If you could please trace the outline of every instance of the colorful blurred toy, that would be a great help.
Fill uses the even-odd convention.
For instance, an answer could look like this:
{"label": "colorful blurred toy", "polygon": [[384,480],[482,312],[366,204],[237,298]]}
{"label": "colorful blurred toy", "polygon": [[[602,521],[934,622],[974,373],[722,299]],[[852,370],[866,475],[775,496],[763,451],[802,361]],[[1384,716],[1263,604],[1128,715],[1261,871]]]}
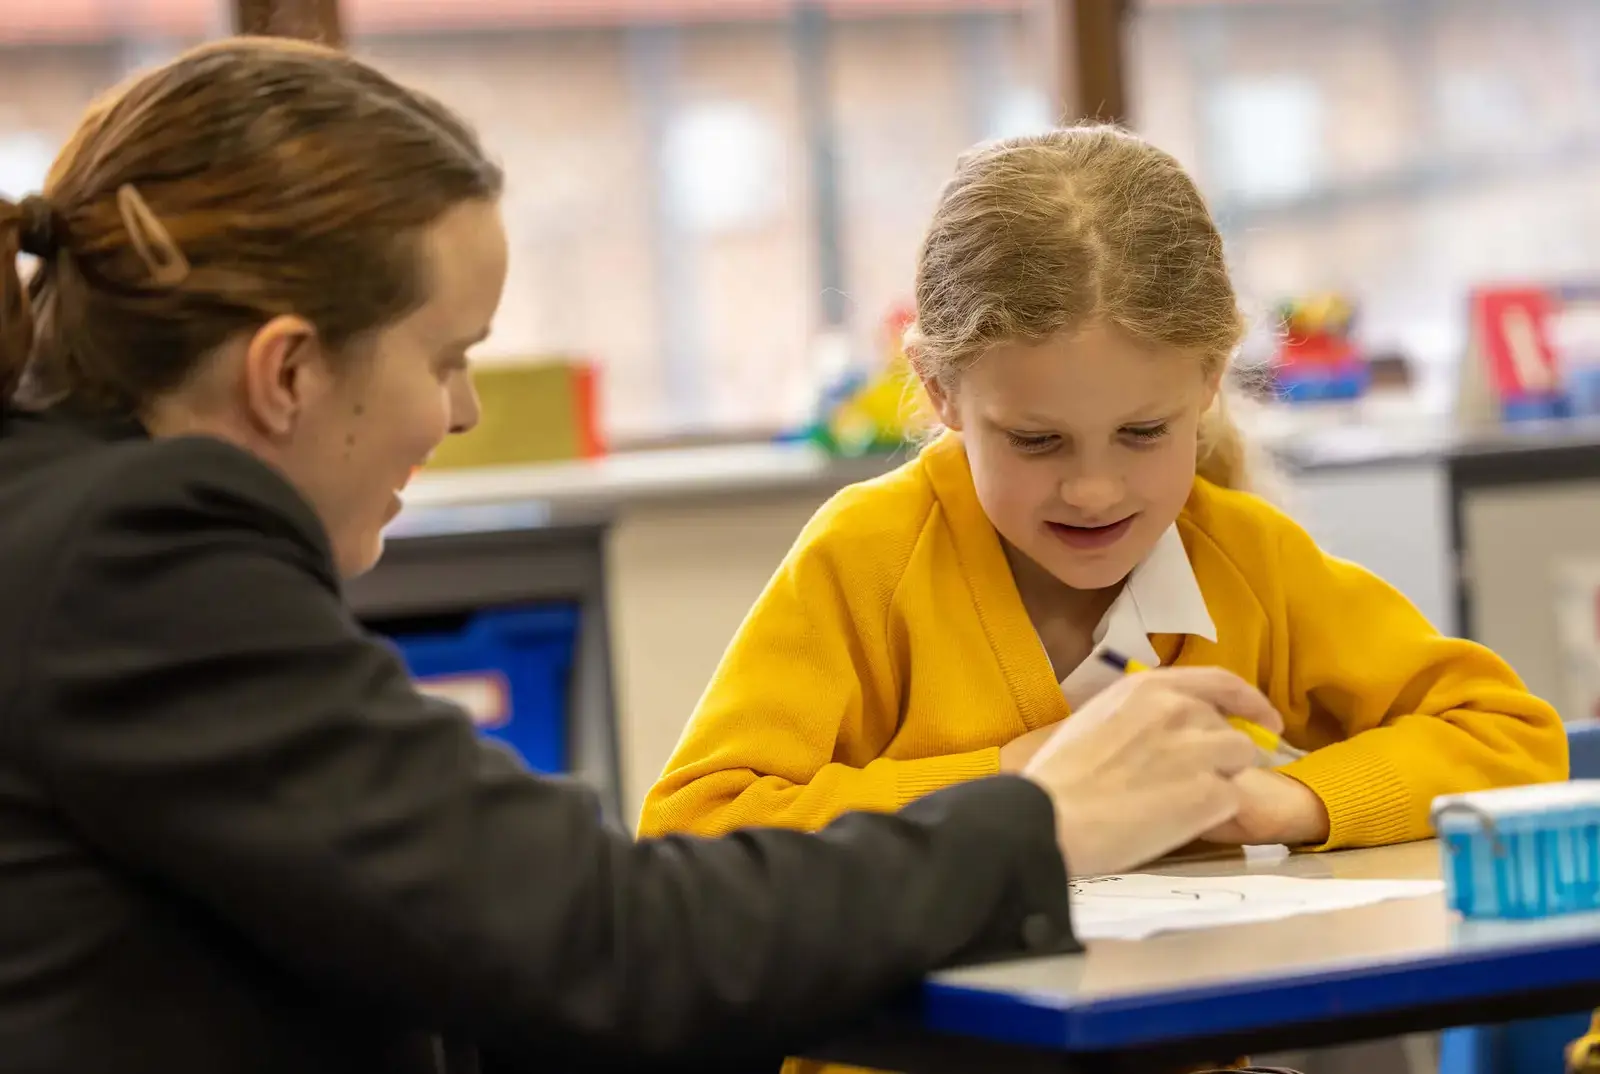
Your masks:
{"label": "colorful blurred toy", "polygon": [[1276,310],[1283,332],[1273,363],[1278,396],[1290,402],[1352,399],[1365,393],[1370,379],[1368,364],[1352,337],[1356,311],[1349,301],[1339,294],[1325,293],[1287,301]]}
{"label": "colorful blurred toy", "polygon": [[903,346],[903,334],[914,319],[914,311],[903,306],[893,309],[883,325],[884,363],[876,370],[855,369],[824,390],[817,409],[817,416],[804,437],[832,454],[852,457],[901,448],[912,433],[911,413],[915,375]]}

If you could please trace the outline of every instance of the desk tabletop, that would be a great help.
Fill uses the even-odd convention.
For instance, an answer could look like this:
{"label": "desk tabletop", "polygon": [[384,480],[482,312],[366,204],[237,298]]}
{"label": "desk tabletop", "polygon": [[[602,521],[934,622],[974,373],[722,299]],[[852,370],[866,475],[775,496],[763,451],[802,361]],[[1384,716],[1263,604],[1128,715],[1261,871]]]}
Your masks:
{"label": "desk tabletop", "polygon": [[[1425,1005],[1489,1003],[1532,990],[1592,989],[1600,999],[1600,915],[1576,915],[1528,923],[1466,922],[1447,910],[1440,894],[1269,922],[1162,934],[1140,941],[1092,941],[1084,954],[959,970],[937,975],[924,989],[919,1017],[925,1029],[1029,1047],[1096,1053],[1148,1047],[1167,1041],[1246,1034],[1264,1028],[1361,1016],[1389,1015]],[[1407,880],[1439,877],[1439,846],[1430,841],[1392,847],[1334,853],[1215,858],[1153,865],[1145,871],[1171,875],[1233,875],[1255,871],[1288,876]]]}

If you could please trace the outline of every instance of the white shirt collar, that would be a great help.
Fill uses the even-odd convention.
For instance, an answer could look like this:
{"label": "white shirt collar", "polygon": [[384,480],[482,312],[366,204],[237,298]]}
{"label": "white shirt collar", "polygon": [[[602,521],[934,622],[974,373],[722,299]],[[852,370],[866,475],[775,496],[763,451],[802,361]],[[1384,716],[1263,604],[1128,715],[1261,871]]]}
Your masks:
{"label": "white shirt collar", "polygon": [[1152,634],[1194,635],[1215,643],[1217,632],[1175,523],[1163,533],[1145,559],[1137,566],[1093,633],[1094,649],[1090,656],[1062,680],[1062,688],[1070,705],[1075,708],[1115,681],[1118,673],[1097,659],[1100,652],[1110,649],[1150,667],[1161,662],[1149,639]]}

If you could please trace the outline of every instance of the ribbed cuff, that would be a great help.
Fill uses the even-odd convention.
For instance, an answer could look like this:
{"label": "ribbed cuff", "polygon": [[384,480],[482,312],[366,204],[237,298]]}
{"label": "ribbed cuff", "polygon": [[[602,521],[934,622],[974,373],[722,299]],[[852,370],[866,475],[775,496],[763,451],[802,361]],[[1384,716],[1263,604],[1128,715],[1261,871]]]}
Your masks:
{"label": "ribbed cuff", "polygon": [[1386,753],[1357,737],[1322,748],[1276,770],[1305,784],[1322,800],[1330,818],[1330,838],[1315,850],[1394,844],[1419,838],[1413,820],[1414,809],[1413,794]]}
{"label": "ribbed cuff", "polygon": [[895,765],[895,781],[896,807],[900,808],[933,792],[954,784],[995,775],[1000,772],[1000,752],[997,746],[971,752],[914,760],[898,761]]}

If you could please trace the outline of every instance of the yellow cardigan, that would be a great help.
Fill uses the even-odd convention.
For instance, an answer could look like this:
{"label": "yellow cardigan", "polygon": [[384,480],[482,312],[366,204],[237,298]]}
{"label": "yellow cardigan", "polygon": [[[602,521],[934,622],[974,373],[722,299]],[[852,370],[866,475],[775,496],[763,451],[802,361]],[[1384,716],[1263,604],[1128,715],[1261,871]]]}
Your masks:
{"label": "yellow cardigan", "polygon": [[[741,627],[641,813],[640,835],[682,831],[715,835],[752,824],[814,829],[851,810],[891,811],[944,785],[997,773],[1001,744],[1070,715],[1062,690],[1018,594],[998,537],[981,508],[959,437],[947,435],[896,472],[841,492],[814,517]],[[1429,836],[1429,803],[1437,794],[1567,778],[1565,730],[1552,707],[1529,693],[1502,659],[1476,643],[1441,636],[1403,596],[1369,571],[1324,554],[1302,528],[1259,498],[1199,481],[1176,523],[1219,639],[1158,635],[1151,639],[1164,664],[1223,665],[1260,687],[1284,716],[1287,741],[1313,753],[1281,769],[1318,793],[1331,817],[1330,848],[1394,843]]]}

